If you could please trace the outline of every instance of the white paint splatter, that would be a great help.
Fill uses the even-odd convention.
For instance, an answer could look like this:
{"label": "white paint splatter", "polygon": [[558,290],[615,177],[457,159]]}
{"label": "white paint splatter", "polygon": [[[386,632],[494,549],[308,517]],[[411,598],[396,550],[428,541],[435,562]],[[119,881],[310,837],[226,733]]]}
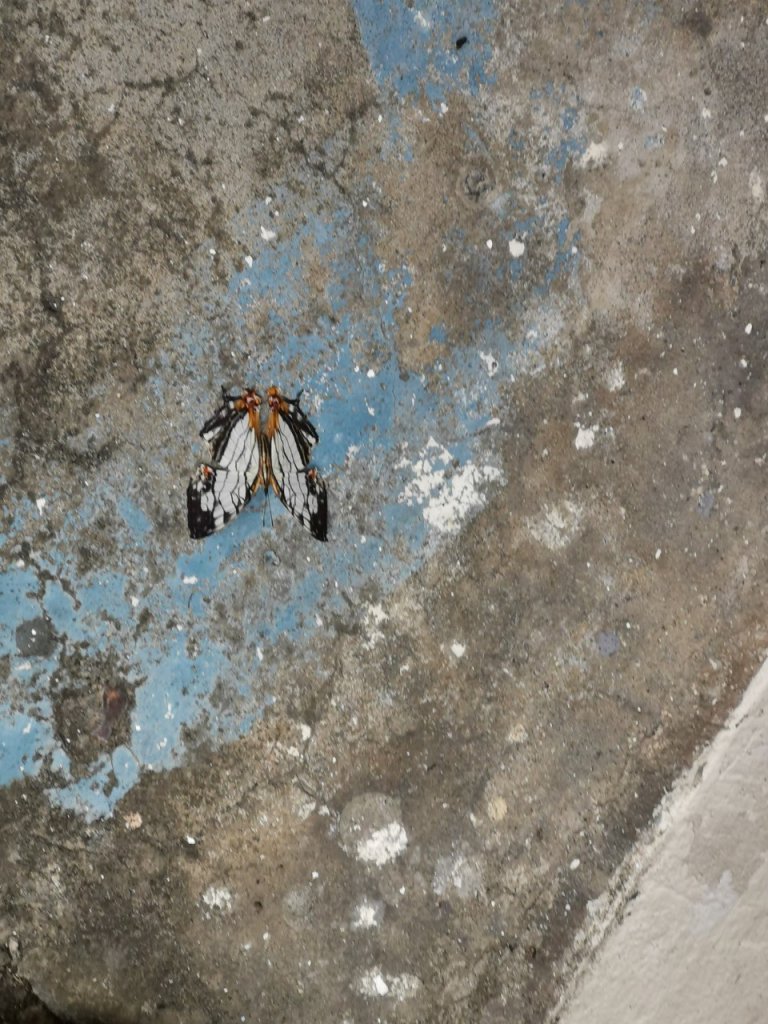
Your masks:
{"label": "white paint splatter", "polygon": [[42,497],[36,500],[36,504],[39,514],[42,516],[47,503],[46,498]]}
{"label": "white paint splatter", "polygon": [[508,743],[517,745],[526,743],[530,737],[524,725],[520,721],[511,727],[507,735],[507,741]]}
{"label": "white paint splatter", "polygon": [[607,163],[609,154],[609,148],[607,142],[591,142],[581,157],[580,162],[581,167],[587,169],[601,168]]}
{"label": "white paint splatter", "polygon": [[355,915],[352,921],[352,928],[355,930],[366,930],[379,926],[382,915],[382,904],[365,899],[355,908]]}
{"label": "white paint splatter", "polygon": [[422,990],[423,984],[417,976],[406,973],[399,975],[385,975],[381,968],[375,967],[363,973],[359,979],[357,988],[360,994],[370,998],[388,996],[399,1001],[402,1001],[413,998]]}
{"label": "white paint splatter", "polygon": [[492,379],[498,371],[498,360],[490,353],[480,351],[479,353],[481,361],[484,363],[488,374]]}
{"label": "white paint splatter", "polygon": [[273,230],[267,228],[262,225],[260,228],[260,234],[262,239],[267,242],[272,241],[277,237],[277,233]]}
{"label": "white paint splatter", "polygon": [[753,326],[751,322],[745,326],[745,334],[750,335],[752,332]]}
{"label": "white paint splatter", "polygon": [[599,426],[583,427],[578,423],[576,423],[577,433],[574,443],[576,448],[580,450],[588,449],[593,446]]}
{"label": "white paint splatter", "polygon": [[451,650],[456,658],[462,658],[466,650],[466,646],[456,641],[451,644]]}
{"label": "white paint splatter", "polygon": [[480,488],[484,485],[499,480],[503,477],[499,468],[489,465],[479,467],[470,462],[449,474],[447,470],[453,458],[448,450],[430,437],[425,447],[412,464],[406,458],[398,464],[399,468],[408,467],[413,471],[414,478],[398,496],[398,502],[421,505],[424,518],[430,526],[445,534],[456,533],[469,514],[483,505],[485,500]]}
{"label": "white paint splatter", "polygon": [[199,579],[193,575],[191,576],[184,576],[182,582],[186,585],[193,585],[197,583]]}
{"label": "white paint splatter", "polygon": [[371,604],[366,608],[364,624],[366,635],[365,644],[370,650],[378,643],[384,639],[384,633],[379,627],[389,619],[389,615],[384,611],[382,604]]}
{"label": "white paint splatter", "polygon": [[389,987],[380,969],[376,968],[372,968],[361,976],[358,986],[358,990],[362,995],[370,997],[387,995],[389,991]]}
{"label": "white paint splatter", "polygon": [[243,258],[246,264],[249,268],[251,268],[253,264],[253,259],[251,255],[247,255]]}
{"label": "white paint splatter", "polygon": [[211,885],[203,894],[202,899],[205,904],[212,909],[227,913],[231,910],[233,897],[229,890],[225,887],[218,887]]}
{"label": "white paint splatter", "polygon": [[574,858],[569,865],[570,871],[574,871],[578,869],[581,863],[580,858]]}
{"label": "white paint splatter", "polygon": [[741,408],[740,407],[736,407],[733,411],[734,418],[737,420],[741,418],[742,412]]}
{"label": "white paint splatter", "polygon": [[516,259],[522,257],[525,251],[525,244],[522,240],[516,239],[511,239],[508,244],[509,246],[509,252],[512,257]]}
{"label": "white paint splatter", "polygon": [[405,851],[408,841],[406,832],[401,823],[394,821],[383,827],[375,830],[365,839],[359,841],[357,845],[357,855],[359,859],[380,866],[394,859]]}
{"label": "white paint splatter", "polygon": [[605,382],[609,391],[614,392],[621,390],[625,385],[626,381],[622,363],[618,362],[607,371],[605,375]]}
{"label": "white paint splatter", "polygon": [[584,512],[583,508],[580,504],[569,499],[564,499],[560,504],[545,507],[541,515],[536,518],[526,522],[529,532],[534,539],[552,551],[559,550],[567,546],[575,537],[580,527]]}

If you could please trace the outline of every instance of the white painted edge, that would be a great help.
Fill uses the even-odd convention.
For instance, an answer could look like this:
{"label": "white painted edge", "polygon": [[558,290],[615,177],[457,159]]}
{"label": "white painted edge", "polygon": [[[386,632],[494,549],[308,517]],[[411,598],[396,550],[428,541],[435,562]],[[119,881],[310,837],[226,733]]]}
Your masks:
{"label": "white painted edge", "polygon": [[711,778],[718,778],[725,762],[738,739],[739,728],[759,706],[768,700],[768,659],[766,659],[753,677],[736,708],[732,710],[719,732],[695,759],[691,766],[676,781],[657,806],[652,821],[614,873],[604,895],[599,898],[605,903],[576,939],[560,968],[560,976],[565,985],[556,1006],[547,1014],[546,1024],[558,1024],[579,991],[587,974],[597,966],[596,958],[609,935],[621,925],[625,908],[637,890],[643,878],[664,850],[670,826],[684,819],[690,806],[697,797],[700,789]]}

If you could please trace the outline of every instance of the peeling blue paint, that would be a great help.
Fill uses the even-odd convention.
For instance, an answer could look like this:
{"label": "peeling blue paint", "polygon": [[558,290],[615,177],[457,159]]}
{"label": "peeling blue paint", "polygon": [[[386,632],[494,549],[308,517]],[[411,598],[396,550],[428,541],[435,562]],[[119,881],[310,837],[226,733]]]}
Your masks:
{"label": "peeling blue paint", "polygon": [[[444,102],[449,92],[459,90],[475,97],[482,86],[491,84],[492,33],[496,20],[496,0],[466,0],[460,5],[445,4],[432,0],[410,5],[404,0],[354,0],[354,7],[363,43],[369,55],[372,70],[380,86],[393,89],[401,99],[417,97],[423,93],[434,107]],[[459,49],[456,44],[461,37],[467,40]]]}

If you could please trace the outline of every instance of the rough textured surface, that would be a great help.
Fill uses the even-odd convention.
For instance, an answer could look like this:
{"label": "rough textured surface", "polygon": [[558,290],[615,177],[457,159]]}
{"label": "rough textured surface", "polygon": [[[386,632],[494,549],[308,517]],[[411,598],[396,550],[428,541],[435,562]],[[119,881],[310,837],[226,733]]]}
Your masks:
{"label": "rough textured surface", "polygon": [[[723,720],[766,649],[764,488],[766,468],[766,142],[768,29],[759,3],[717,4],[466,2],[457,20],[437,5],[402,2],[84,4],[19,2],[0,14],[2,403],[2,539],[6,570],[0,594],[0,1010],[12,1019],[88,1022],[541,1021],[555,1004],[575,934],[670,782]],[[197,434],[220,384],[305,387],[333,512],[330,544],[319,546],[274,508],[274,525],[253,507],[217,538],[194,544],[185,535],[184,486],[202,451]],[[125,709],[105,743],[97,738],[105,686],[125,694]]]}

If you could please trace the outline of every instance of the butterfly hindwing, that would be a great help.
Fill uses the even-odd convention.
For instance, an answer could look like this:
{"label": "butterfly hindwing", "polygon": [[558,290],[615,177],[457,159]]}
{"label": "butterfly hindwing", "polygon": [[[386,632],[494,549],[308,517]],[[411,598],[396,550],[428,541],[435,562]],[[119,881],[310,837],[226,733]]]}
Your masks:
{"label": "butterfly hindwing", "polygon": [[208,536],[220,529],[240,512],[250,499],[252,492],[243,474],[232,471],[224,467],[213,467],[209,465],[201,465],[194,477],[190,480],[187,491],[188,526],[191,538],[199,539]]}

